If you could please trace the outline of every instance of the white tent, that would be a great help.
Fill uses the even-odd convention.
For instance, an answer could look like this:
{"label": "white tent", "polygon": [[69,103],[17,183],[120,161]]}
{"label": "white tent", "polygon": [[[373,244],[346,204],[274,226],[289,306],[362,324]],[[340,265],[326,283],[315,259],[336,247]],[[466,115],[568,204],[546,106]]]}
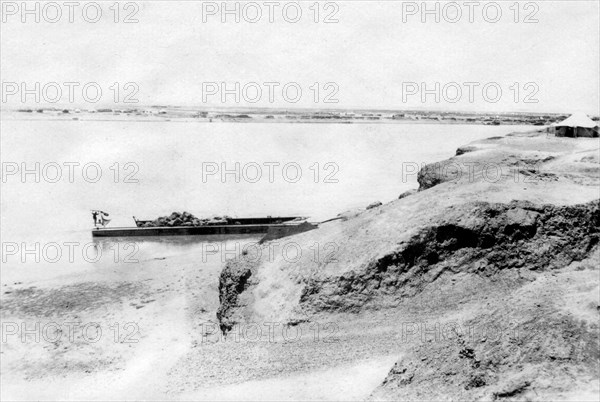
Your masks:
{"label": "white tent", "polygon": [[556,136],[563,137],[598,137],[598,123],[592,120],[584,113],[575,113],[568,118],[554,125]]}

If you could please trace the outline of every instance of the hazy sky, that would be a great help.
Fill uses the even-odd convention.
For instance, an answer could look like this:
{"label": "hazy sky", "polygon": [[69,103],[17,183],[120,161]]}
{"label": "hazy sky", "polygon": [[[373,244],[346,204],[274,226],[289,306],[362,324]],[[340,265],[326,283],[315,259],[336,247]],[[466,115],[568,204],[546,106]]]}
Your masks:
{"label": "hazy sky", "polygon": [[[496,23],[485,21],[483,9],[489,2],[480,2],[472,12],[473,23],[469,21],[469,9],[463,1],[456,2],[463,14],[458,18],[454,5],[438,2],[440,22],[431,13],[422,21],[421,2],[381,1],[349,1],[321,2],[316,24],[314,1],[298,2],[302,15],[297,23],[287,22],[283,17],[294,20],[296,8],[283,0],[274,7],[273,22],[269,22],[269,8],[261,0],[248,7],[239,2],[240,22],[236,24],[233,13],[224,24],[221,20],[221,2],[181,1],[137,1],[136,23],[114,23],[113,1],[100,2],[103,12],[98,23],[87,23],[82,16],[82,5],[74,9],[74,23],[69,23],[69,7],[61,6],[62,16],[56,24],[44,21],[55,17],[56,11],[40,2],[40,23],[33,22],[35,15],[24,15],[28,19],[23,24],[19,2],[2,2],[1,49],[1,68],[3,87],[3,106],[20,105],[21,96],[8,94],[11,82],[26,83],[28,88],[53,82],[97,82],[103,93],[98,104],[86,102],[79,87],[75,91],[75,104],[90,108],[114,103],[111,83],[119,82],[121,98],[134,87],[122,88],[126,82],[134,82],[140,90],[134,96],[142,105],[161,104],[213,106],[310,107],[343,108],[429,108],[457,110],[573,112],[579,110],[597,114],[599,107],[599,1],[521,1],[518,16],[513,1],[501,1],[487,7],[486,19],[496,19],[497,4],[502,13]],[[255,82],[262,88],[260,98],[251,84],[245,94],[240,90],[240,103],[236,103],[233,95],[228,95],[223,103],[219,92],[203,96],[203,83],[226,82],[229,89]],[[135,10],[121,2],[119,21]],[[263,16],[256,24],[246,21],[255,17],[257,8],[257,4]],[[422,82],[431,92],[423,101],[420,86]],[[303,91],[298,103],[292,103],[297,86]],[[269,82],[275,82],[273,104],[269,98]],[[283,98],[282,89],[286,83],[298,83],[288,87],[288,98]],[[67,86],[63,87],[62,104],[68,103]],[[339,103],[322,103],[327,94]],[[527,23],[523,21],[528,15],[539,22]],[[333,24],[322,20],[332,13]],[[93,20],[95,10],[90,7],[87,14]],[[487,83],[487,99],[481,92]],[[437,2],[427,2],[433,11]],[[436,81],[440,100],[436,102]],[[204,83],[204,90],[216,88]],[[321,88],[317,96],[315,82]],[[257,103],[246,102],[258,97]]]}

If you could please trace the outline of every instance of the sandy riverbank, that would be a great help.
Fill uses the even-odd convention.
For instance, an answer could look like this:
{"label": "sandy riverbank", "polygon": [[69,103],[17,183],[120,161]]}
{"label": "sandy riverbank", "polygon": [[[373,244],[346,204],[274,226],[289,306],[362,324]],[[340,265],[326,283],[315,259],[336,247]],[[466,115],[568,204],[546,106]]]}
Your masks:
{"label": "sandy riverbank", "polygon": [[[597,398],[598,356],[598,240],[598,139],[557,139],[540,133],[481,140],[450,161],[466,171],[459,179],[454,169],[425,168],[419,176],[422,191],[344,220],[324,224],[320,229],[289,238],[307,251],[297,263],[264,253],[257,263],[240,260],[221,273],[221,264],[208,265],[179,256],[155,258],[107,280],[103,271],[71,283],[11,284],[2,287],[2,380],[2,399],[194,400],[199,399],[295,400],[432,399],[590,399]],[[75,331],[73,340],[65,333],[66,323],[98,324],[103,333]],[[503,173],[498,180],[484,180],[482,163],[496,163]],[[22,339],[21,324],[33,329],[40,322],[40,342],[31,334]],[[220,333],[219,326],[229,330],[226,338]],[[57,323],[63,332],[57,333],[51,323]],[[314,258],[315,243],[321,252]],[[18,334],[9,334],[17,323]],[[485,244],[480,239],[498,239]]]}
{"label": "sandy riverbank", "polygon": [[[263,400],[265,386],[270,386],[272,399],[298,399],[297,386],[303,383],[304,395],[310,399],[331,399],[334,394],[349,400],[363,400],[383,378],[398,356],[394,352],[395,335],[389,333],[359,334],[334,333],[327,322],[319,323],[322,335],[305,325],[299,326],[283,340],[281,326],[270,335],[264,326],[260,339],[253,335],[252,328],[242,328],[238,337],[221,338],[215,314],[218,307],[218,280],[222,265],[211,261],[201,263],[184,255],[168,255],[139,262],[126,271],[112,272],[103,271],[37,283],[11,283],[1,287],[3,338],[1,354],[2,398],[10,400],[155,400],[238,399],[241,395],[250,400]],[[255,242],[257,238],[248,238],[244,241]]]}
{"label": "sandy riverbank", "polygon": [[323,226],[318,230],[293,237],[306,250],[314,244],[335,244],[335,254],[316,260],[306,254],[298,261],[250,261],[242,259],[228,265],[221,275],[220,324],[225,331],[248,322],[271,322],[293,323],[329,320],[337,323],[346,335],[360,328],[375,328],[398,336],[394,351],[402,356],[370,397],[375,400],[512,400],[583,400],[598,397],[599,274],[598,265],[600,160],[598,139],[554,138],[542,132],[490,138],[460,149],[454,158],[425,167],[419,174],[420,191],[393,202]]}

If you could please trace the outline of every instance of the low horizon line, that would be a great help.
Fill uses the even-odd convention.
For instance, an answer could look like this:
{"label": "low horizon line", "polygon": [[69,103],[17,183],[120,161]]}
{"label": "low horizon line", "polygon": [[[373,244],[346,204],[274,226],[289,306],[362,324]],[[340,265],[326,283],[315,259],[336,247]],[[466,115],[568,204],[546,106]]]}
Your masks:
{"label": "low horizon line", "polygon": [[[459,110],[453,109],[449,110],[421,108],[404,108],[400,109],[380,108],[362,108],[358,107],[330,108],[292,107],[293,108],[279,107],[228,106],[207,106],[187,105],[165,104],[167,105],[155,104],[107,105],[99,105],[92,108],[79,105],[63,105],[53,104],[51,105],[31,105],[13,106],[9,108],[2,106],[0,111],[19,111],[25,109],[82,109],[86,111],[90,110],[107,109],[118,109],[116,110],[129,109],[162,108],[208,110],[231,110],[260,111],[299,112],[303,111],[318,112],[326,112],[330,111],[341,112],[419,112],[452,113],[501,114],[529,114],[542,115],[546,114],[563,115],[569,115],[575,113],[574,111],[569,112],[543,111],[512,111],[508,110],[504,111],[464,110]],[[589,115],[596,117],[600,116],[584,112]]]}

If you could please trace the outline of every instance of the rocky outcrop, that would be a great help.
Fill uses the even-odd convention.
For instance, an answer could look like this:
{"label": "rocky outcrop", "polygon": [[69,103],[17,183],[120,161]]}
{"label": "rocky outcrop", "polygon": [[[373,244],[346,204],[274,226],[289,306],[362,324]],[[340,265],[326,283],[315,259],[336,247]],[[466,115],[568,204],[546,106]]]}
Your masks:
{"label": "rocky outcrop", "polygon": [[359,271],[350,271],[338,277],[312,276],[304,286],[300,302],[313,311],[358,311],[370,304],[380,306],[387,295],[392,295],[393,299],[413,296],[445,272],[467,272],[490,277],[505,269],[551,270],[584,259],[598,243],[600,220],[599,201],[581,205],[558,207],[550,205],[536,205],[526,202],[515,202],[508,204],[475,203],[449,209],[437,225],[424,228],[406,242],[402,241],[396,250],[373,261]]}
{"label": "rocky outcrop", "polygon": [[221,273],[219,281],[219,299],[220,305],[217,312],[217,318],[220,324],[220,328],[223,333],[227,333],[232,328],[235,323],[243,321],[236,315],[240,306],[238,296],[249,287],[253,272],[256,268],[257,264],[253,264],[244,258],[236,260],[229,260],[225,268]]}
{"label": "rocky outcrop", "polygon": [[[510,269],[525,269],[532,271],[552,270],[586,258],[599,242],[600,212],[598,201],[580,205],[558,207],[517,201],[509,204],[472,203],[447,209],[439,218],[437,224],[423,228],[406,241],[401,240],[395,250],[371,261],[358,270],[352,270],[338,275],[326,275],[319,272],[300,278],[298,284],[301,288],[298,307],[306,312],[357,312],[365,309],[391,306],[400,299],[415,296],[426,286],[444,274],[468,273],[488,277]],[[218,317],[225,332],[243,318],[243,306],[238,303],[239,295],[248,289],[253,272],[261,265],[257,262],[243,258],[228,262],[222,273],[219,288],[221,302]]]}
{"label": "rocky outcrop", "polygon": [[402,199],[412,195],[416,193],[418,191],[414,189],[413,189],[402,193],[402,194],[399,195],[398,199]]}
{"label": "rocky outcrop", "polygon": [[460,146],[456,151],[456,156],[457,156],[470,152],[477,150],[477,148],[473,146]]}
{"label": "rocky outcrop", "polygon": [[441,161],[425,165],[419,171],[417,177],[420,192],[443,183],[463,184],[483,179],[489,181],[496,182],[504,180],[515,180],[521,175],[528,175],[531,180],[555,180],[557,176],[549,171],[555,170],[549,166],[557,154],[568,152],[568,148],[556,153],[559,145],[548,140],[546,144],[540,144],[539,148],[552,150],[555,152],[544,152],[529,150],[521,153],[514,149],[516,143],[522,143],[525,138],[533,141],[523,143],[524,148],[531,147],[532,143],[540,142],[540,133],[535,132],[512,138],[517,134],[507,136],[502,143],[497,140],[503,137],[491,137],[473,145],[463,146],[458,148],[454,157]]}
{"label": "rocky outcrop", "polygon": [[384,204],[381,203],[383,202],[377,201],[370,204],[366,207],[367,210],[379,207]]}

